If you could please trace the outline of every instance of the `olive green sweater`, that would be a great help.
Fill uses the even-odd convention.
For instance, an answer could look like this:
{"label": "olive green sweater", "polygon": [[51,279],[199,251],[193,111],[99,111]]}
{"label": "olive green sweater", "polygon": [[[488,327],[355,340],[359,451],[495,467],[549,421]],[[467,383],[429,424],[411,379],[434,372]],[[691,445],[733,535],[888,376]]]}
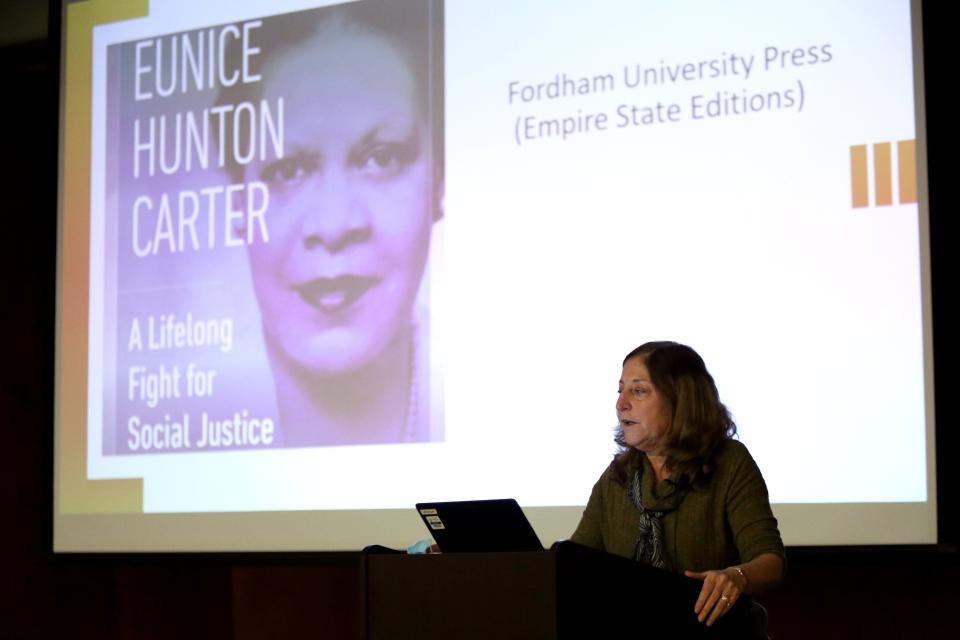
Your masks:
{"label": "olive green sweater", "polygon": [[[733,439],[720,444],[714,459],[715,469],[704,486],[684,487],[676,483],[676,476],[657,484],[650,462],[643,456],[644,469],[641,479],[642,501],[645,508],[655,510],[670,505],[677,506],[662,517],[666,568],[676,571],[720,569],[749,561],[763,553],[784,554],[784,547],[769,502],[767,490],[760,471],[744,445]],[[638,535],[639,512],[627,492],[628,487],[616,482],[611,465],[603,474],[595,485],[581,520],[570,540],[581,544],[632,559]]]}

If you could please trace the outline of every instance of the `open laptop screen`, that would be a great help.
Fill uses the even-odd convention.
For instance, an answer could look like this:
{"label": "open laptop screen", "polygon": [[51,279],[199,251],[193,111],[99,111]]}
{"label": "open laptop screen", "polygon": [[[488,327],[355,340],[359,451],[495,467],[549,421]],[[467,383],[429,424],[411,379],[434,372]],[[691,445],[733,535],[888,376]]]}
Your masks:
{"label": "open laptop screen", "polygon": [[515,499],[497,499],[491,500],[421,503],[415,506],[441,551],[446,553],[459,552],[541,551],[544,547]]}

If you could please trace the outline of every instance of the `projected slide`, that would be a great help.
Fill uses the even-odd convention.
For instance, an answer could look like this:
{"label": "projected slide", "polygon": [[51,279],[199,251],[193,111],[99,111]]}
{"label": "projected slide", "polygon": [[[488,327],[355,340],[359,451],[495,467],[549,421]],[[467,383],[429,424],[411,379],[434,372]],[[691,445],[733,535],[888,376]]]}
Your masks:
{"label": "projected slide", "polygon": [[[910,2],[677,2],[400,1],[192,3],[181,0],[122,3],[100,0],[66,7],[61,281],[58,394],[58,500],[62,514],[334,512],[362,520],[370,509],[405,510],[424,500],[514,497],[526,508],[570,508],[555,537],[569,535],[594,483],[614,452],[616,384],[623,356],[645,340],[687,342],[703,355],[750,451],[757,459],[778,509],[800,505],[922,505],[899,521],[921,524],[903,539],[933,535],[931,421],[927,408],[923,200]],[[788,542],[824,542],[793,531],[789,509],[780,512]],[[388,543],[374,528],[345,544]]]}

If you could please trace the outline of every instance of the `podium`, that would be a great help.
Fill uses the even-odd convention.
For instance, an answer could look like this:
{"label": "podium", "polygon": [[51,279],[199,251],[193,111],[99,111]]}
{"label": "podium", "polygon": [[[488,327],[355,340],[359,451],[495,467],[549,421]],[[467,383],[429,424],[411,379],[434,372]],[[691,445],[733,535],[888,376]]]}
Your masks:
{"label": "podium", "polygon": [[566,541],[556,543],[549,551],[410,555],[375,547],[364,551],[363,562],[365,637],[369,640],[434,640],[588,639],[604,637],[751,638],[750,599],[745,596],[711,628],[698,622],[693,612],[701,582]]}

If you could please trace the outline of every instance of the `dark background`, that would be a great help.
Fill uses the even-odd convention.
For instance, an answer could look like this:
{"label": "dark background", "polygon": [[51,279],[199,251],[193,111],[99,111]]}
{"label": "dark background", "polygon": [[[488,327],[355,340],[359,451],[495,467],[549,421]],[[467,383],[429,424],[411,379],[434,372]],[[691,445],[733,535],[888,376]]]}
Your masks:
{"label": "dark background", "polygon": [[[56,227],[59,37],[58,9],[49,12],[45,1],[0,0],[0,122],[4,123],[0,146],[0,274],[7,276],[10,306],[0,313],[4,336],[0,391],[0,638],[229,638],[306,637],[358,639],[362,636],[360,562],[354,554],[114,557],[52,555],[50,549]],[[950,95],[956,73],[947,3],[924,3],[926,85],[933,277],[940,545],[936,547],[789,549],[789,576],[783,588],[762,598],[770,611],[773,638],[899,638],[960,637],[960,561],[956,545],[960,538],[956,508],[959,483],[952,465],[958,446],[952,367],[957,319],[952,271],[956,261],[953,240],[955,148],[950,120],[956,108]],[[811,462],[811,473],[831,473]],[[817,354],[828,367],[830,354]]]}

